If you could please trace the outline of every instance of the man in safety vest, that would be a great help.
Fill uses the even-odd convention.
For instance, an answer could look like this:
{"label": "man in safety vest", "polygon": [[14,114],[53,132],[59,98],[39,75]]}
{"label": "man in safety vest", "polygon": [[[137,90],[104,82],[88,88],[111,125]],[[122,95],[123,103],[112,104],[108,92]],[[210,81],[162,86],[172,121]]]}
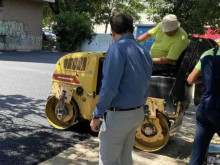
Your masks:
{"label": "man in safety vest", "polygon": [[201,57],[198,63],[194,69],[189,76],[187,80],[189,84],[194,84],[198,83],[202,81],[204,90],[196,113],[196,122],[195,135],[193,147],[191,155],[189,165],[202,165],[205,160],[205,156],[210,142],[214,134],[217,133],[220,137],[220,86],[219,88],[220,82],[220,50],[218,46],[205,52]]}

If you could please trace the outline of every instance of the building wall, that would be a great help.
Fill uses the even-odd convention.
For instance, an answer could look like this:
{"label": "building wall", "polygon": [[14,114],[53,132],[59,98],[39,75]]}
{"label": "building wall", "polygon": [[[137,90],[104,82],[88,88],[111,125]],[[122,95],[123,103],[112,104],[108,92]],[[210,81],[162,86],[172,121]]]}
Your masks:
{"label": "building wall", "polygon": [[109,47],[113,42],[112,36],[111,36],[108,34],[97,34],[94,36],[93,37],[91,41],[88,41],[84,42],[81,48],[82,53],[83,52],[96,51],[101,51],[105,52],[107,51]]}
{"label": "building wall", "polygon": [[0,8],[0,50],[41,50],[42,48],[42,30],[43,8],[43,2],[40,2],[28,0],[2,0],[2,8]]}

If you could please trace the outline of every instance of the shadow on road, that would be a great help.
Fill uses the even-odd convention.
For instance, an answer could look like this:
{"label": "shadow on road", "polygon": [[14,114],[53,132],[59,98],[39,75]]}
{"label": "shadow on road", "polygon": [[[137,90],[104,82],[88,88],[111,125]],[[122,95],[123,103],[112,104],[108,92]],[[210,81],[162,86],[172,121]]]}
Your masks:
{"label": "shadow on road", "polygon": [[31,98],[26,97],[22,95],[0,95],[0,164],[7,165],[14,165],[12,164],[20,165],[20,164],[24,165],[37,164],[50,158],[56,155],[66,149],[73,146],[79,142],[88,138],[91,136],[88,130],[88,122],[85,122],[83,127],[76,126],[68,130],[57,130],[52,128],[48,123],[45,116],[44,109],[46,101],[44,100],[38,100]]}
{"label": "shadow on road", "polygon": [[67,130],[72,131],[79,133],[79,134],[86,133],[87,133],[95,137],[99,136],[98,135],[98,133],[93,132],[90,127],[90,121],[86,120],[83,120],[81,121],[70,128]]}
{"label": "shadow on road", "polygon": [[61,57],[67,54],[68,53],[59,53],[49,52],[37,51],[23,52],[11,51],[7,51],[5,52],[1,52],[0,56],[0,60],[5,61],[10,61],[23,62],[27,62],[44,63],[48,63],[55,64],[58,60]]}

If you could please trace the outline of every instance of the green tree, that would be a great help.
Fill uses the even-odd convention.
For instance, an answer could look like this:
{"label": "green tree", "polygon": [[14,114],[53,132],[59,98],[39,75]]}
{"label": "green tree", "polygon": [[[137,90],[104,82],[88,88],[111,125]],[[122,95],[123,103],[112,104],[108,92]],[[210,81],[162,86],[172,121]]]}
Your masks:
{"label": "green tree", "polygon": [[[48,5],[44,7],[44,26],[51,27],[51,22],[56,25],[52,28],[56,31],[57,37],[57,41],[61,50],[72,51],[78,49],[84,41],[91,38],[92,34],[93,24],[105,24],[106,26],[105,32],[107,31],[108,23],[109,25],[109,20],[112,15],[116,13],[127,13],[133,16],[134,20],[138,20],[140,18],[137,13],[139,13],[144,10],[144,5],[142,5],[142,1],[136,0],[95,0],[97,1],[89,0],[55,0],[55,3],[48,3]],[[79,20],[80,15],[82,17],[82,21]],[[85,21],[85,27],[83,27],[83,21]],[[71,18],[76,16],[77,18]],[[89,24],[90,28],[87,26]]]}
{"label": "green tree", "polygon": [[58,15],[63,12],[68,11],[72,11],[76,12],[80,14],[84,14],[84,16],[87,16],[89,20],[95,16],[96,12],[103,2],[102,0],[98,0],[94,1],[90,0],[55,0],[55,3],[47,3],[44,5],[43,16],[44,14],[43,23],[44,28],[45,26],[50,27],[52,22],[53,23],[54,23],[56,19],[55,20],[56,15]]}
{"label": "green tree", "polygon": [[109,22],[111,16],[117,13],[126,13],[132,15],[132,16],[134,19],[136,21],[140,19],[140,16],[137,14],[140,13],[145,9],[145,7],[140,0],[104,0],[102,4],[98,6],[98,10],[95,15],[94,19],[96,24],[104,24],[105,26],[105,32],[106,34]]}
{"label": "green tree", "polygon": [[48,3],[53,13],[57,15],[61,12],[66,11],[72,11],[85,14],[95,15],[97,7],[101,5],[103,2],[103,0],[95,0],[97,1],[89,0],[55,0],[55,3]]}
{"label": "green tree", "polygon": [[49,22],[45,20],[51,20],[50,18],[55,18],[50,16],[50,14],[53,15],[57,15],[62,12],[65,11],[72,11],[80,13],[85,15],[92,21],[93,25],[96,24],[102,24],[106,25],[105,31],[106,33],[109,22],[110,17],[115,13],[127,13],[132,15],[135,21],[141,18],[138,15],[138,13],[142,12],[145,8],[141,1],[139,0],[95,0],[97,1],[89,0],[55,0],[55,3],[48,3],[50,7],[50,9],[52,10],[48,11],[49,8],[47,7],[44,8],[45,12],[43,13],[51,13],[49,14],[44,14],[45,16],[44,18],[45,22]]}
{"label": "green tree", "polygon": [[[59,47],[59,50],[64,51],[74,51],[78,49],[85,40],[90,39],[93,34],[93,26],[91,22],[90,15],[95,13],[94,7],[97,7],[93,5],[88,5],[90,4],[94,4],[91,0],[82,0],[84,1],[76,0],[55,0],[55,3],[48,3],[48,4],[44,6],[44,18],[43,23],[44,27],[51,27],[51,24],[55,24],[53,28],[57,36],[57,43]],[[97,0],[95,4],[100,1],[101,3],[101,0]]]}
{"label": "green tree", "polygon": [[68,11],[65,11],[56,16],[57,20],[56,26],[55,24],[53,27],[54,31],[57,37],[58,46],[60,51],[70,51],[68,52],[74,51],[79,49],[84,41],[92,38],[93,29],[92,28],[91,22],[82,14],[77,13]]}
{"label": "green tree", "polygon": [[199,34],[203,34],[206,28],[204,27],[210,26],[216,33],[220,33],[220,30],[216,28],[220,27],[220,0],[148,0],[146,1],[150,4],[149,5],[146,9],[147,15],[148,13],[148,18],[156,22],[157,22],[161,21],[162,17],[167,14],[175,14],[178,18],[178,19],[181,23],[181,25],[185,30],[187,33],[192,34],[196,33]]}
{"label": "green tree", "polygon": [[48,28],[51,29],[53,24],[55,23],[56,19],[55,15],[53,14],[48,4],[44,4],[43,9],[43,26],[44,28]]}

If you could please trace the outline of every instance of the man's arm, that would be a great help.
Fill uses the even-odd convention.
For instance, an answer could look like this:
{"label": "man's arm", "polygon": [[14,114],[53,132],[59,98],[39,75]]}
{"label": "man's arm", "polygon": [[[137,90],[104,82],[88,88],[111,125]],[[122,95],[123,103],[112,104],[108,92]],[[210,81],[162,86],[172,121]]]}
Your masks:
{"label": "man's arm", "polygon": [[103,73],[103,77],[101,90],[99,94],[99,99],[96,105],[95,112],[94,110],[93,116],[94,116],[90,123],[90,128],[91,126],[92,131],[97,132],[99,131],[99,127],[100,119],[98,118],[102,117],[107,108],[111,103],[118,91],[118,87],[120,83],[121,78],[123,74],[125,62],[125,58],[117,46],[116,47],[115,45],[110,47],[107,53],[105,61],[103,68],[104,72]]}
{"label": "man's arm", "polygon": [[147,32],[143,34],[136,39],[137,42],[141,42],[149,39],[152,37],[149,32]]}
{"label": "man's arm", "polygon": [[176,61],[171,59],[170,59],[166,57],[162,57],[160,58],[152,58],[153,62],[153,64],[172,64]]}
{"label": "man's arm", "polygon": [[190,84],[196,84],[202,82],[202,80],[201,71],[199,69],[195,68],[194,69],[190,74],[187,79],[187,82]]}

